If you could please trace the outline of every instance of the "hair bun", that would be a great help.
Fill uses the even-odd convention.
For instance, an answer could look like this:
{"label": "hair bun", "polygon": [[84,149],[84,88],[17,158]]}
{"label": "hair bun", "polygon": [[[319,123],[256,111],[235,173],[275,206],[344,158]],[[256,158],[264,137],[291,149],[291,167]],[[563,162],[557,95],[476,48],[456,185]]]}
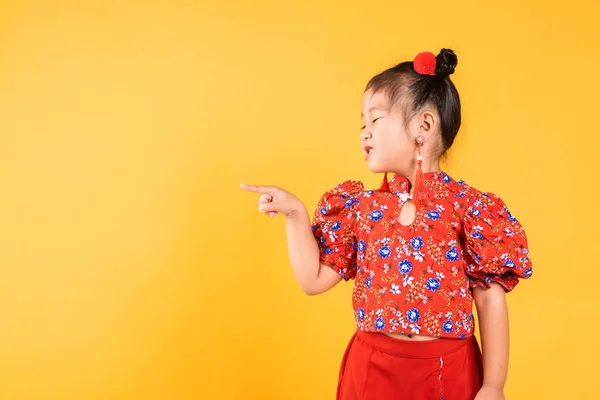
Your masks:
{"label": "hair bun", "polygon": [[456,67],[458,62],[458,59],[453,50],[444,48],[440,52],[436,57],[436,67],[435,74],[441,76],[448,76],[454,73]]}

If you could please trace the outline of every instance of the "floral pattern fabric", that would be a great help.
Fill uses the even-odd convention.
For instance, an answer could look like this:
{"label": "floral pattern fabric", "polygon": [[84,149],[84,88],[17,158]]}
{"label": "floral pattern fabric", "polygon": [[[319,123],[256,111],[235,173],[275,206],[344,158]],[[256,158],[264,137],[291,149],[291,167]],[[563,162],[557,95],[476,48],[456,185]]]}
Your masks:
{"label": "floral pattern fabric", "polygon": [[389,332],[456,338],[465,338],[473,335],[472,290],[475,286],[489,287],[493,281],[503,286],[506,292],[512,291],[521,279],[531,278],[532,270],[525,232],[521,225],[498,196],[476,190],[462,181],[456,181],[443,171],[424,174],[425,203],[417,208],[414,221],[409,225],[402,225],[399,220],[401,209],[407,200],[410,184],[405,177],[395,175],[389,180],[385,177],[379,190],[366,190],[360,181],[344,181],[323,195],[314,214],[312,230],[319,243],[321,263],[333,268],[346,280],[354,279],[353,304],[357,328],[364,331]]}

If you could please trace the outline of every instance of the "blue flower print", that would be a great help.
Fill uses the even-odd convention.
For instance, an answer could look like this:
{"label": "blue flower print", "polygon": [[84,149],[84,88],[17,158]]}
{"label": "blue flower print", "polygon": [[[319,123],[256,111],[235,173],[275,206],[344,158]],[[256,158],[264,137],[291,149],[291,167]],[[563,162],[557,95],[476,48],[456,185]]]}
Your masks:
{"label": "blue flower print", "polygon": [[464,180],[460,180],[456,182],[458,183],[456,184],[461,185],[465,185],[465,181]]}
{"label": "blue flower print", "polygon": [[413,237],[410,241],[411,246],[416,250],[420,250],[424,243],[423,239],[419,236],[415,237]]}
{"label": "blue flower print", "polygon": [[323,248],[323,253],[329,255],[327,254],[331,254],[333,252],[331,248],[328,246],[327,246]]}
{"label": "blue flower print", "polygon": [[466,192],[464,191],[462,191],[457,193],[453,196],[456,198],[464,198],[466,196]]}
{"label": "blue flower print", "polygon": [[410,322],[415,323],[421,318],[419,311],[417,308],[414,308],[409,310],[406,313],[407,318]]}
{"label": "blue flower print", "polygon": [[391,253],[390,247],[388,246],[384,246],[380,248],[378,252],[379,256],[383,259],[385,259],[389,257]]}
{"label": "blue flower print", "polygon": [[516,223],[517,221],[517,219],[509,212],[511,211],[506,210],[508,218],[509,218],[511,222]]}
{"label": "blue flower print", "polygon": [[325,207],[321,207],[320,210],[321,215],[326,216],[328,215],[327,208]]}
{"label": "blue flower print", "polygon": [[429,278],[426,283],[426,287],[433,292],[437,291],[440,287],[441,286],[440,281],[436,278]]}
{"label": "blue flower print", "polygon": [[516,265],[513,260],[509,259],[507,259],[503,265],[505,267],[512,268],[516,268]]}
{"label": "blue flower print", "polygon": [[369,275],[366,279],[365,284],[367,289],[370,289],[372,284],[372,279]]}
{"label": "blue flower print", "polygon": [[472,237],[479,240],[483,240],[484,238],[482,234],[480,232],[476,231],[471,234]]}
{"label": "blue flower print", "polygon": [[384,319],[381,317],[379,317],[375,322],[375,326],[377,330],[380,330],[384,328],[385,326]]}
{"label": "blue flower print", "polygon": [[357,207],[360,203],[360,200],[355,198],[350,198],[352,199],[347,200],[344,205],[345,208],[350,208],[354,206],[356,204]]}
{"label": "blue flower print", "polygon": [[447,320],[443,325],[443,329],[448,333],[452,332],[453,326],[453,325],[451,320]]}
{"label": "blue flower print", "polygon": [[445,173],[442,173],[442,178],[443,182],[447,183],[451,182],[451,178]]}
{"label": "blue flower print", "polygon": [[404,259],[404,260],[400,262],[398,266],[399,272],[405,275],[409,273],[412,269],[412,265],[410,261],[408,259]]}
{"label": "blue flower print", "polygon": [[456,248],[452,248],[446,252],[446,258],[451,262],[453,262],[457,260],[458,258],[458,251]]}
{"label": "blue flower print", "polygon": [[362,321],[364,320],[365,316],[364,307],[363,309],[362,307],[357,310],[357,315],[359,320]]}
{"label": "blue flower print", "polygon": [[330,229],[336,231],[334,230],[339,230],[341,226],[341,221],[338,221],[334,223],[330,228]]}
{"label": "blue flower print", "polygon": [[381,210],[375,210],[371,212],[370,217],[374,222],[378,222],[383,216],[383,214]]}
{"label": "blue flower print", "polygon": [[531,267],[527,269],[524,273],[525,278],[530,278],[532,276],[533,272],[532,268]]}
{"label": "blue flower print", "polygon": [[472,208],[471,212],[474,216],[478,216],[477,217],[481,215],[480,211],[478,209],[474,208]]}
{"label": "blue flower print", "polygon": [[461,333],[460,338],[461,339],[465,339],[466,336],[465,333]]}
{"label": "blue flower print", "polygon": [[433,220],[434,221],[440,218],[441,216],[439,212],[434,210],[430,210],[427,214],[427,217]]}
{"label": "blue flower print", "polygon": [[360,239],[358,243],[358,250],[360,253],[364,253],[365,249],[366,249],[366,245],[364,241],[364,240]]}

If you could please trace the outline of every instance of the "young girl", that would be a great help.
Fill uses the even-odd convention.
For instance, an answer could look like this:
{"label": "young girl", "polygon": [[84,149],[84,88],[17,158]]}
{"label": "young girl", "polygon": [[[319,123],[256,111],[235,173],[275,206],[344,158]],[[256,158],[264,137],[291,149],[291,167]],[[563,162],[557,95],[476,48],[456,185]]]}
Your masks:
{"label": "young girl", "polygon": [[[351,339],[342,361],[336,399],[410,399],[481,400],[504,399],[503,390],[507,374],[509,347],[508,320],[505,293],[511,291],[522,278],[530,278],[532,271],[525,232],[500,198],[493,194],[479,191],[441,171],[439,159],[452,145],[459,129],[461,114],[459,95],[449,77],[455,70],[457,58],[452,50],[442,49],[437,56],[428,52],[419,53],[413,62],[404,62],[373,77],[368,84],[362,98],[363,126],[360,138],[369,171],[385,174],[378,190],[365,190],[361,181],[345,181],[323,195],[311,221],[303,203],[294,195],[278,187],[241,185],[244,189],[261,194],[258,210],[270,216],[285,215],[290,262],[298,282],[306,294],[315,295],[329,290],[342,280],[354,279],[353,302],[357,330]],[[483,357],[474,335],[473,300],[477,308]]]}

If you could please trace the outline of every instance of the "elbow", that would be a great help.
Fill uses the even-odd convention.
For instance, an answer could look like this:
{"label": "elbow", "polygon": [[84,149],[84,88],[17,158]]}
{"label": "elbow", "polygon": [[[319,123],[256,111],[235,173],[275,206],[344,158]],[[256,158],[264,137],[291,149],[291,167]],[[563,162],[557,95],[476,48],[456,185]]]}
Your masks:
{"label": "elbow", "polygon": [[326,284],[325,286],[322,282],[317,279],[313,280],[311,280],[302,284],[301,283],[301,288],[305,295],[310,296],[315,296],[323,293],[328,290]]}
{"label": "elbow", "polygon": [[322,291],[312,286],[303,286],[302,289],[305,295],[310,296],[314,296],[318,295],[322,293]]}
{"label": "elbow", "polygon": [[314,276],[308,276],[299,282],[302,290],[306,295],[311,296],[322,294],[328,291],[341,281],[342,277],[336,272],[328,268],[324,268],[320,265],[319,272]]}

